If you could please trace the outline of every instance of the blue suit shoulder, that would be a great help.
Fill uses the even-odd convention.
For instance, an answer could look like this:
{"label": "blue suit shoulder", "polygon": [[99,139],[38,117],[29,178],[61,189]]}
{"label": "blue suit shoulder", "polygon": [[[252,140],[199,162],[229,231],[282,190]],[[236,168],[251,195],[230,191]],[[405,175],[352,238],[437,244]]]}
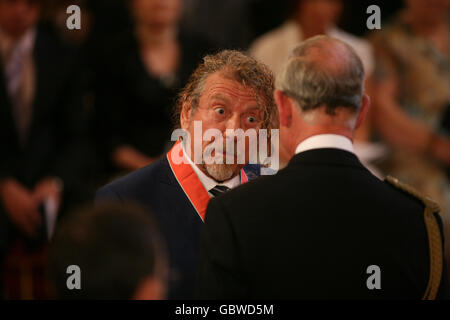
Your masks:
{"label": "blue suit shoulder", "polygon": [[156,188],[158,184],[162,182],[167,184],[171,182],[169,175],[170,168],[165,156],[163,158],[145,167],[132,172],[125,176],[113,181],[99,189],[96,194],[96,201],[107,200],[123,201],[128,200],[138,200],[143,197],[147,196]]}

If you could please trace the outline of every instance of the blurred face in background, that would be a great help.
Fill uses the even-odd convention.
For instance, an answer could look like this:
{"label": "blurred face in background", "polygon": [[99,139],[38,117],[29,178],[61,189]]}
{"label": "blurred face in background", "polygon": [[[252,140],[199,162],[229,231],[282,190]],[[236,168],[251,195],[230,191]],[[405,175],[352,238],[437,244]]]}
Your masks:
{"label": "blurred face in background", "polygon": [[131,0],[131,11],[137,23],[154,27],[164,27],[170,25],[176,24],[180,16],[181,12],[182,0]]}
{"label": "blurred face in background", "polygon": [[1,30],[10,36],[10,37],[17,38],[21,36],[31,27],[37,24],[40,15],[41,7],[40,0],[0,0],[0,26]]}
{"label": "blurred face in background", "polygon": [[441,21],[446,18],[449,14],[450,6],[450,0],[406,0],[406,7],[413,18],[418,20],[425,24],[433,24],[437,21]]}
{"label": "blurred face in background", "polygon": [[314,30],[321,30],[322,33],[336,23],[340,16],[342,9],[342,0],[300,0],[297,9],[298,11],[297,16],[302,25]]}

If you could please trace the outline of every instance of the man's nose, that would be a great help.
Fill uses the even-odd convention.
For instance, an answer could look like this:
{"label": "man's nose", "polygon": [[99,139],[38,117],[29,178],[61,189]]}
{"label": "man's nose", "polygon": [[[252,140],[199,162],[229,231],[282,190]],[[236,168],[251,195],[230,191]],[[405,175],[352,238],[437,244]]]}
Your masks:
{"label": "man's nose", "polygon": [[227,122],[226,125],[226,129],[229,129],[236,130],[240,128],[241,128],[241,120],[239,116],[237,115],[233,115],[235,116],[230,117]]}

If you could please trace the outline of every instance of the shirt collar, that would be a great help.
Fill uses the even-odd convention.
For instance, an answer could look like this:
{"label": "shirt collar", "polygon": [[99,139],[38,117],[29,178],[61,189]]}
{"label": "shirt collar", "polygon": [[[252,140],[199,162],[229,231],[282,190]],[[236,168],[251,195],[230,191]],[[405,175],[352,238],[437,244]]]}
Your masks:
{"label": "shirt collar", "polygon": [[192,162],[192,161],[188,155],[185,151],[185,146],[183,142],[180,144],[182,145],[183,153],[189,163],[198,177],[205,188],[208,192],[216,186],[219,185],[223,185],[231,189],[236,187],[241,184],[240,183],[240,175],[237,175],[231,179],[224,182],[220,183],[209,177],[199,169],[197,165]]}
{"label": "shirt collar", "polygon": [[331,134],[319,134],[321,135],[316,135],[308,138],[300,143],[295,150],[295,154],[314,149],[331,148],[339,149],[354,153],[353,145],[350,139],[341,135]]}

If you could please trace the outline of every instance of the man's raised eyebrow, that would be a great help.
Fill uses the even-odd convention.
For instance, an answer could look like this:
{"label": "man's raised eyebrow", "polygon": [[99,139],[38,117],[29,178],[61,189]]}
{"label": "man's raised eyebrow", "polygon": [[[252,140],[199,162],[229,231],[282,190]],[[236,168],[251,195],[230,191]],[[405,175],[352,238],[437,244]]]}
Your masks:
{"label": "man's raised eyebrow", "polygon": [[227,96],[221,93],[216,93],[211,96],[211,99],[215,99],[222,100],[226,102],[230,102],[231,101],[230,97]]}
{"label": "man's raised eyebrow", "polygon": [[256,110],[260,110],[262,109],[261,105],[257,104],[259,105],[253,105],[247,109],[250,111]]}
{"label": "man's raised eyebrow", "polygon": [[[216,94],[212,94],[210,98],[212,100],[216,99],[218,100],[222,100],[228,103],[233,99],[229,97],[228,96],[221,93],[214,93]],[[247,109],[247,111],[260,110],[262,109],[261,105],[257,104],[258,105],[253,105]]]}

